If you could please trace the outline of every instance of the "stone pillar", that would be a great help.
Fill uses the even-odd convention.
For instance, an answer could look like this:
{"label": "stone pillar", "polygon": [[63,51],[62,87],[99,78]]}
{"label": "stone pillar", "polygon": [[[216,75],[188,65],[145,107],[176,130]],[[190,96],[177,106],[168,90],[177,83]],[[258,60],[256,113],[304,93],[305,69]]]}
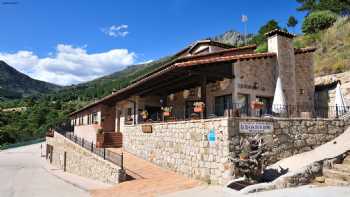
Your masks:
{"label": "stone pillar", "polygon": [[296,83],[295,60],[295,56],[293,44],[293,39],[294,35],[280,30],[274,30],[266,34],[268,41],[268,52],[276,53],[277,57],[276,75],[278,75],[274,77],[280,77],[281,79],[282,85],[286,99],[287,105],[296,105]]}

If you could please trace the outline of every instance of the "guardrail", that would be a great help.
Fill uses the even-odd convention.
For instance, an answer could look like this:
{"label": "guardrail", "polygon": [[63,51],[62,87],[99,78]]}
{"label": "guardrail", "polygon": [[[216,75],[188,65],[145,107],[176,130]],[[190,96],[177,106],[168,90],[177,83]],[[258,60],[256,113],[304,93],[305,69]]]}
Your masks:
{"label": "guardrail", "polygon": [[97,148],[95,144],[86,140],[75,135],[71,132],[66,132],[64,136],[68,139],[86,149],[99,156],[105,160],[107,160],[117,165],[122,169],[124,169],[123,162],[123,153],[119,154],[111,151],[105,148]]}

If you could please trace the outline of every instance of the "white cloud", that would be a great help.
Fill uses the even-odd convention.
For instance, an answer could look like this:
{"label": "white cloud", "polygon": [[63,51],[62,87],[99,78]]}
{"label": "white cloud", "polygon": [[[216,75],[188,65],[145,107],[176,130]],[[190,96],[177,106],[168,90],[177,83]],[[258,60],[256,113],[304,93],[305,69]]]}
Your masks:
{"label": "white cloud", "polygon": [[50,53],[49,57],[43,57],[41,58],[31,51],[26,51],[22,50],[15,53],[0,53],[0,60],[3,60],[15,68],[36,79],[58,84],[63,85],[67,85],[79,83],[91,80],[104,75],[123,69],[127,66],[135,63],[136,56],[134,52],[130,52],[126,49],[113,49],[105,52],[88,54],[86,47],[75,47],[71,45],[58,44],[54,53]]}
{"label": "white cloud", "polygon": [[107,28],[102,28],[102,32],[103,32],[107,35],[113,37],[124,37],[128,35],[130,33],[126,30],[128,30],[128,25],[124,25],[125,24],[121,25],[118,25],[120,26],[114,25],[113,25]]}

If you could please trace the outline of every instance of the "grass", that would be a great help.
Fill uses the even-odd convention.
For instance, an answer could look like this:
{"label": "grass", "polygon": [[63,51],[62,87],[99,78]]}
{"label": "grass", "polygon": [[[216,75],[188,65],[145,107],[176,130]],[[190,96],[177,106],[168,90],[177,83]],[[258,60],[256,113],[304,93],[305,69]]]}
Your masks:
{"label": "grass", "polygon": [[295,39],[294,44],[295,47],[298,48],[311,46],[315,46],[317,49],[314,55],[315,75],[320,76],[344,72],[350,70],[350,17],[340,17],[334,25],[328,29],[324,31],[318,33],[305,35],[299,37]]}
{"label": "grass", "polygon": [[40,139],[31,140],[23,142],[16,143],[12,144],[6,144],[0,145],[0,150],[3,150],[11,148],[15,148],[28,145],[34,144],[42,142],[46,141],[45,140],[45,138],[38,138]]}

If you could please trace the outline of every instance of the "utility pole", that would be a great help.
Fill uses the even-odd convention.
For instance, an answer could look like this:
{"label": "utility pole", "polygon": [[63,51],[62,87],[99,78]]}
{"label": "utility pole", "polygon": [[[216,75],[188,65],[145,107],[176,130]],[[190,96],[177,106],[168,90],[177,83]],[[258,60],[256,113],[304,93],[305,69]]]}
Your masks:
{"label": "utility pole", "polygon": [[241,20],[244,25],[244,45],[247,45],[247,25],[248,19],[247,15],[242,14],[244,15],[241,16]]}

